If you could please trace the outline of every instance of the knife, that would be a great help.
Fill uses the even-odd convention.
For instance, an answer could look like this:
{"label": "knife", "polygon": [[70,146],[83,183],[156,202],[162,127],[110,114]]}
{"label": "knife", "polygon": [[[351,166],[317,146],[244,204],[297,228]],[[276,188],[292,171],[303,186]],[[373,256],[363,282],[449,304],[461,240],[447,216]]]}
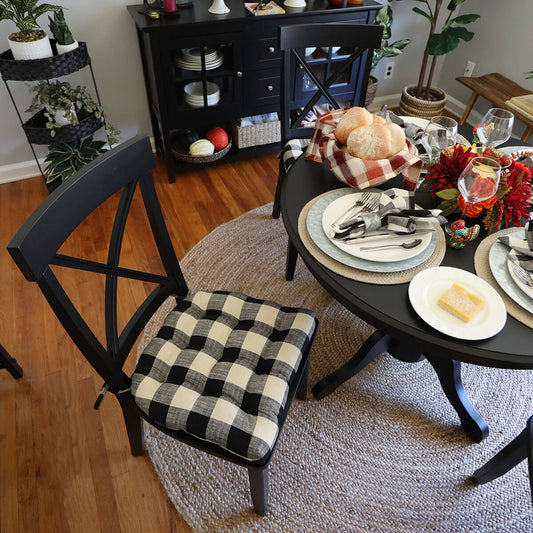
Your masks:
{"label": "knife", "polygon": [[425,230],[423,231],[408,233],[394,232],[382,233],[370,235],[365,235],[358,237],[353,237],[345,239],[343,242],[350,244],[354,244],[363,239],[375,238],[378,240],[383,240],[382,237],[409,236],[420,236],[435,232],[432,230]]}

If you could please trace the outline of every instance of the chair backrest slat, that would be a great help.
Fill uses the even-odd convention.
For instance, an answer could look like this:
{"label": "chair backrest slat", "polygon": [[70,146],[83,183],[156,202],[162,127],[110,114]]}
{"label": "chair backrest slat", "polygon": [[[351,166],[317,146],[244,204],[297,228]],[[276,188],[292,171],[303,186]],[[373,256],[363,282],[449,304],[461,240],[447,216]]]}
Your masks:
{"label": "chair backrest slat", "polygon": [[[281,138],[283,144],[289,139],[310,137],[313,131],[313,127],[302,127],[301,122],[318,103],[327,103],[335,110],[343,104],[364,106],[373,51],[381,45],[383,26],[373,24],[329,23],[327,24],[308,24],[285,26],[279,27],[279,41],[282,59]],[[322,61],[317,62],[307,58],[303,53],[305,48],[314,47],[321,48],[334,46],[351,50],[343,56],[330,63]],[[300,77],[299,69],[316,88],[303,91],[296,86]],[[340,86],[340,80],[344,76],[351,80],[350,85],[354,87],[349,95]],[[313,66],[325,69],[327,76],[319,77],[314,70]]]}
{"label": "chair backrest slat", "polygon": [[[122,372],[122,367],[134,343],[147,321],[166,298],[173,294],[181,298],[189,292],[182,273],[163,217],[151,174],[155,164],[148,136],[137,136],[95,159],[58,188],[37,208],[21,227],[8,245],[8,250],[28,281],[36,281],[57,316],[82,353],[106,382],[111,390],[119,390],[127,386],[129,378]],[[105,346],[101,343],[75,307],[52,270],[50,265],[58,265],[81,270],[103,273],[105,277]],[[113,223],[106,264],[56,253],[79,225],[99,206],[118,191],[122,191]],[[158,252],[165,270],[165,275],[119,267],[119,263],[125,228],[135,191],[138,184]],[[155,282],[157,286],[134,314],[119,334],[117,326],[117,281],[119,277]]]}

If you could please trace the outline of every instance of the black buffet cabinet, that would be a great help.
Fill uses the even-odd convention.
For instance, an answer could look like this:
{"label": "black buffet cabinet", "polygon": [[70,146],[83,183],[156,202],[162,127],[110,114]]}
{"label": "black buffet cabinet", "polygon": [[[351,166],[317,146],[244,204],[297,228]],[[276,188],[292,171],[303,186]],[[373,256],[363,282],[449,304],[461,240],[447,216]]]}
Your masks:
{"label": "black buffet cabinet", "polygon": [[[177,16],[161,14],[160,18],[155,20],[140,12],[142,5],[132,5],[127,8],[136,25],[143,67],[153,134],[157,151],[165,156],[169,181],[174,182],[177,168],[172,147],[174,132],[186,129],[206,129],[244,117],[275,112],[280,108],[280,80],[281,56],[278,46],[278,28],[282,25],[329,22],[373,23],[375,15],[381,4],[372,0],[364,0],[363,4],[344,7],[331,7],[326,0],[308,0],[306,7],[279,15],[255,16],[248,12],[241,0],[225,0],[230,12],[224,15],[217,15],[207,12],[213,0],[193,0],[192,6],[180,8]],[[233,148],[227,157],[239,158],[275,150],[280,146],[274,144],[240,149]],[[315,51],[313,58],[317,69],[327,70],[334,61],[337,52],[331,49]],[[306,81],[302,70],[297,90],[305,92]],[[352,90],[358,84],[356,79],[349,81],[343,90]],[[210,94],[214,86],[217,93]]]}

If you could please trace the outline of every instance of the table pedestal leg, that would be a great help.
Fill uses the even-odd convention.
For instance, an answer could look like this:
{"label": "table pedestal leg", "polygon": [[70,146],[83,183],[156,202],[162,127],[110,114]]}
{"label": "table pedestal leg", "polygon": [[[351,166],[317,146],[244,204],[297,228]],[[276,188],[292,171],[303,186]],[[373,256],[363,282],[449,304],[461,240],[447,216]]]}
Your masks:
{"label": "table pedestal leg", "polygon": [[482,484],[492,481],[501,476],[509,471],[528,457],[531,494],[533,502],[533,417],[530,417],[524,430],[513,440],[483,466],[474,472],[472,478],[475,483]]}
{"label": "table pedestal leg", "polygon": [[461,376],[461,363],[455,360],[440,358],[425,354],[428,360],[435,370],[445,394],[458,415],[464,430],[474,442],[480,442],[488,435],[489,431],[488,425],[482,417],[469,401],[463,386]]}
{"label": "table pedestal leg", "polygon": [[338,387],[361,370],[379,355],[387,350],[391,340],[390,336],[381,332],[377,329],[364,343],[352,358],[335,371],[318,382],[312,387],[312,392],[316,399],[319,400],[330,394]]}

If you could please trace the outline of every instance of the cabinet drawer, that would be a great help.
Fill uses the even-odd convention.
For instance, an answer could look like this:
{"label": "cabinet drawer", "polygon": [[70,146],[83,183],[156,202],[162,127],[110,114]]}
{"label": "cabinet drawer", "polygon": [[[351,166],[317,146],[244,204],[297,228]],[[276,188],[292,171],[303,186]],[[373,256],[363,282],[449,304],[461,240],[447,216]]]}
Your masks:
{"label": "cabinet drawer", "polygon": [[249,68],[255,69],[270,68],[281,68],[281,51],[280,53],[277,33],[277,29],[273,29],[272,34],[258,38],[253,54],[251,54],[252,58]]}
{"label": "cabinet drawer", "polygon": [[262,69],[264,70],[254,71],[249,73],[245,86],[245,97],[248,102],[252,102],[259,105],[264,104],[268,104],[280,101],[281,87],[281,83],[278,69]]}

